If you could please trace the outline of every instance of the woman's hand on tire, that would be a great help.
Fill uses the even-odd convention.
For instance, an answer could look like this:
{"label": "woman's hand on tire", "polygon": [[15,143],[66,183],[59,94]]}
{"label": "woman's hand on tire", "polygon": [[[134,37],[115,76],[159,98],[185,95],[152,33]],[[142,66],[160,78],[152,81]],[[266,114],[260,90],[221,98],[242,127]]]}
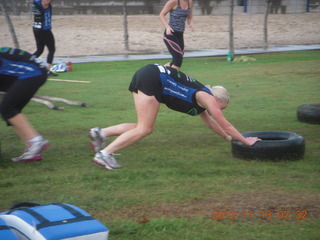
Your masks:
{"label": "woman's hand on tire", "polygon": [[246,137],[246,145],[251,146],[253,146],[257,141],[261,141],[261,139],[257,137]]}

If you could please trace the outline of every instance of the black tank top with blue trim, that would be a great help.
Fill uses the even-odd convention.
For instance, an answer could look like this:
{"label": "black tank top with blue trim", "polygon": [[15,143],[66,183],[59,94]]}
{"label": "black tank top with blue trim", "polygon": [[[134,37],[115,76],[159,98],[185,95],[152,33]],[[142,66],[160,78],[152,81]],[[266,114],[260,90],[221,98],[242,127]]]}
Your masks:
{"label": "black tank top with blue trim", "polygon": [[197,104],[195,94],[199,91],[204,91],[211,95],[212,95],[211,91],[206,87],[195,79],[187,75],[182,72],[170,67],[165,67],[161,65],[155,65],[158,67],[160,74],[162,89],[161,102],[165,104],[168,108],[194,116],[199,114],[206,110]]}
{"label": "black tank top with blue trim", "polygon": [[33,27],[34,29],[43,30],[48,30],[52,29],[52,25],[51,21],[52,15],[52,8],[51,4],[48,5],[50,6],[46,9],[43,8],[41,0],[34,0],[33,3],[33,8],[34,18]]}
{"label": "black tank top with blue trim", "polygon": [[5,47],[0,47],[0,75],[3,75],[15,77],[18,79],[22,79],[39,76],[47,73],[46,67],[40,60],[36,58],[36,56],[29,53],[23,50],[15,48]]}

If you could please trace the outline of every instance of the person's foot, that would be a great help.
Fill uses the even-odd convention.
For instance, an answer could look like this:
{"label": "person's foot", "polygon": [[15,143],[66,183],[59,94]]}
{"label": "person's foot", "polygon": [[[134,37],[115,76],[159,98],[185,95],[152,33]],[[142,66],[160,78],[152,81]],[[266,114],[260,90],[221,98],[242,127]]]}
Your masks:
{"label": "person's foot", "polygon": [[28,159],[22,158],[22,155],[18,157],[14,158],[12,158],[12,161],[16,163],[29,162],[33,162],[42,160],[42,155],[40,154],[38,155],[37,155],[33,157]]}
{"label": "person's foot", "polygon": [[98,152],[104,148],[106,144],[105,145],[106,141],[103,136],[101,130],[101,128],[97,127],[93,128],[92,127],[89,131],[89,136],[91,140],[90,143],[90,145],[93,151],[97,153]]}
{"label": "person's foot", "polygon": [[121,167],[117,162],[112,154],[105,155],[100,151],[96,153],[95,156],[92,161],[99,165],[104,166],[105,168],[110,170],[117,169],[121,168]]}
{"label": "person's foot", "polygon": [[12,158],[12,161],[17,163],[18,162],[30,162],[37,161],[42,159],[41,153],[47,148],[48,148],[50,144],[48,140],[44,139],[33,143],[28,147],[25,150],[23,154],[18,157]]}

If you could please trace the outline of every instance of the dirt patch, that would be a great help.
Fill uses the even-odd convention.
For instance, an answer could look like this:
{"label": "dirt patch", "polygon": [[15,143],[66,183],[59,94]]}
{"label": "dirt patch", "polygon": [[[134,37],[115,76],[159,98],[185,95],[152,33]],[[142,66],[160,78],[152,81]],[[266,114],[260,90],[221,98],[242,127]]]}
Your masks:
{"label": "dirt patch", "polygon": [[107,213],[98,212],[93,214],[98,218],[103,219],[113,219],[117,218],[130,219],[142,223],[147,222],[155,218],[168,217],[200,217],[217,220],[226,219],[240,219],[273,220],[278,219],[290,221],[319,219],[320,209],[320,194],[311,194],[307,196],[299,194],[276,192],[263,192],[259,193],[253,192],[247,193],[238,193],[224,196],[215,198],[205,199],[194,199],[190,201],[181,203],[166,203],[158,205],[147,205],[122,208],[116,211],[112,211]]}

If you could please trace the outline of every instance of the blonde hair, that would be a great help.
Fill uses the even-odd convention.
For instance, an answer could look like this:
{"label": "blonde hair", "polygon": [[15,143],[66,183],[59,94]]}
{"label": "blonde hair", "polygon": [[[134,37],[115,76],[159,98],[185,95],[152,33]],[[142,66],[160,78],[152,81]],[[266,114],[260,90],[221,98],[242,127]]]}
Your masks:
{"label": "blonde hair", "polygon": [[228,104],[230,100],[230,97],[228,92],[227,89],[221,86],[213,86],[207,85],[206,87],[208,88],[215,97],[219,98],[222,103],[226,103]]}

